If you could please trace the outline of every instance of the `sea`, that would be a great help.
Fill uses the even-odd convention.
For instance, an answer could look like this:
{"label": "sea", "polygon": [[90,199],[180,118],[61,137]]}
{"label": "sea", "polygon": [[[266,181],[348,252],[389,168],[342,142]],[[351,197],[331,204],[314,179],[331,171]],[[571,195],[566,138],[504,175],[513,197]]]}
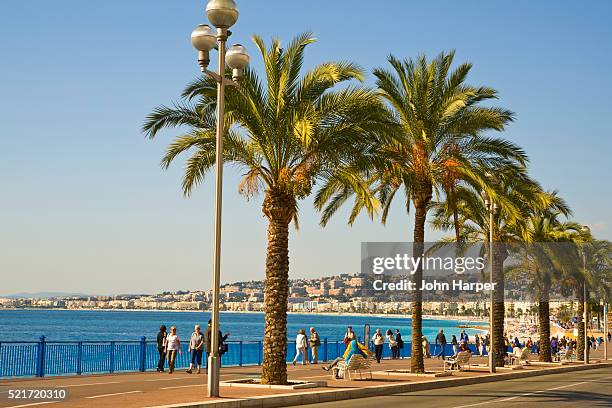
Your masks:
{"label": "sea", "polygon": [[[188,339],[193,330],[195,324],[200,324],[204,329],[210,317],[209,312],[175,311],[112,311],[90,310],[43,310],[20,309],[16,310],[0,310],[0,343],[10,341],[37,341],[43,334],[47,341],[135,341],[144,336],[148,339],[154,340],[160,325],[176,326],[178,337]],[[369,315],[358,315],[288,314],[288,337],[293,340],[299,329],[307,330],[314,326],[322,339],[334,340],[342,340],[346,327],[350,325],[359,337],[363,337],[366,324],[370,326],[371,334],[377,327],[384,331],[399,329],[406,341],[411,337],[411,317],[396,316],[388,317]],[[221,312],[220,321],[222,333],[229,333],[229,340],[239,341],[262,340],[264,332],[264,313]],[[470,337],[481,331],[478,327],[487,326],[485,322],[445,319],[423,319],[423,333],[432,343],[439,329],[443,329],[449,341],[452,333],[458,336],[463,326]]]}

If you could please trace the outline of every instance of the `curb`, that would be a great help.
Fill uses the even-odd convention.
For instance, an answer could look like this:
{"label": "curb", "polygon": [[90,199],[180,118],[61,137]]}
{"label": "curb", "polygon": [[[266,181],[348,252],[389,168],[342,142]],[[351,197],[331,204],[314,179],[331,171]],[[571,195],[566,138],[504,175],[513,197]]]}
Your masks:
{"label": "curb", "polygon": [[608,367],[612,366],[609,362],[594,364],[574,366],[563,366],[556,368],[533,371],[518,371],[475,377],[445,379],[444,377],[437,381],[422,382],[372,386],[361,388],[329,390],[304,393],[278,394],[269,396],[257,396],[246,399],[228,399],[217,401],[186,403],[147,407],[151,408],[270,408],[320,403],[387,395],[461,386],[545,375],[587,370]]}

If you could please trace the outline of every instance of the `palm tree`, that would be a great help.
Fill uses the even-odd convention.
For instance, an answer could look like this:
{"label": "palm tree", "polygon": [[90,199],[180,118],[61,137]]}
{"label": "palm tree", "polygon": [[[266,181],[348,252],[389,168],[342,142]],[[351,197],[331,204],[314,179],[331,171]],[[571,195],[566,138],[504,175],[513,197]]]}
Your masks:
{"label": "palm tree", "polygon": [[571,268],[572,262],[567,256],[568,246],[563,244],[571,242],[575,234],[579,233],[581,225],[571,222],[564,222],[560,220],[561,215],[567,217],[571,212],[566,203],[553,192],[550,196],[550,205],[544,210],[534,209],[527,222],[527,228],[524,232],[523,241],[512,247],[514,254],[518,256],[519,262],[507,272],[522,276],[528,279],[538,301],[540,361],[547,362],[552,362],[550,346],[550,310],[549,303],[551,287],[555,281],[566,275]]}
{"label": "palm tree", "polygon": [[[493,218],[493,254],[489,254],[488,246],[482,247],[487,256],[493,256],[493,280],[496,284],[494,292],[492,328],[493,340],[492,349],[495,354],[495,366],[503,366],[506,353],[504,326],[505,303],[504,299],[505,283],[504,264],[509,256],[511,245],[522,242],[527,230],[527,220],[531,214],[539,209],[556,208],[554,197],[542,190],[539,184],[528,176],[525,168],[514,166],[504,166],[484,178],[482,186],[477,187],[467,184],[462,185],[458,190],[457,206],[459,215],[460,233],[460,242],[467,244],[475,244],[488,241],[490,234],[489,212],[480,195],[479,188],[484,189],[497,205],[498,209]],[[444,202],[436,202],[431,205],[434,215],[432,226],[437,229],[449,230],[455,227],[448,204]]]}
{"label": "palm tree", "polygon": [[[386,222],[390,206],[398,191],[403,190],[407,212],[414,205],[415,216],[413,256],[419,257],[423,254],[427,211],[434,194],[452,196],[456,184],[463,179],[482,179],[485,169],[494,169],[504,164],[515,163],[524,165],[527,160],[525,153],[513,144],[501,139],[482,136],[488,130],[502,131],[507,123],[512,120],[512,112],[504,109],[478,105],[482,101],[497,98],[497,91],[487,87],[472,87],[464,83],[472,65],[464,63],[451,72],[454,52],[441,54],[429,63],[423,55],[415,61],[411,59],[401,61],[392,56],[387,58],[393,70],[379,68],[374,70],[380,94],[392,109],[399,128],[393,137],[380,140],[374,147],[371,161],[365,160],[347,170],[348,174],[360,171],[372,191],[376,191],[382,207],[382,223]],[[336,180],[322,189],[316,200],[317,207],[323,210],[322,223],[324,224],[343,202],[354,195],[355,202],[349,223],[353,221],[361,208],[375,208],[362,184],[353,182],[350,186]],[[412,347],[411,372],[424,372],[422,345],[422,291],[413,291],[412,308]],[[411,277],[416,283],[421,281],[423,273],[421,265]]]}
{"label": "palm tree", "polygon": [[[297,227],[298,201],[309,195],[315,182],[333,174],[336,167],[348,162],[362,149],[368,134],[384,125],[386,110],[374,91],[354,85],[336,89],[338,84],[353,80],[362,80],[364,75],[360,68],[349,62],[330,62],[317,66],[300,76],[306,46],[315,40],[309,32],[296,37],[286,48],[281,48],[280,40],[274,39],[268,48],[260,37],[254,35],[253,40],[262,56],[265,69],[265,84],[253,69],[246,70],[240,87],[228,89],[226,95],[226,132],[224,136],[224,159],[243,170],[245,175],[239,186],[239,192],[248,197],[263,191],[262,211],[268,221],[265,291],[265,315],[264,355],[261,381],[265,384],[287,384],[286,349],[287,343],[286,320],[288,293],[289,256],[288,252],[289,224],[293,220]],[[202,181],[215,162],[215,128],[216,82],[208,78],[201,78],[188,85],[183,94],[185,102],[172,107],[161,106],[149,115],[144,126],[145,133],[153,139],[163,127],[188,126],[188,133],[175,139],[169,146],[161,164],[167,168],[181,153],[192,151],[186,162],[183,189],[185,195],[190,195],[194,187]]]}

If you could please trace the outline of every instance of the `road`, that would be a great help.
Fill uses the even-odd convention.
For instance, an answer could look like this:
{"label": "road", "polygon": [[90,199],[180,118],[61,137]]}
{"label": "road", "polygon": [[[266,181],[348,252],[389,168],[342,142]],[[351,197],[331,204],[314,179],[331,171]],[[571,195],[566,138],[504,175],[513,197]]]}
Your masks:
{"label": "road", "polygon": [[541,408],[576,407],[594,408],[605,407],[612,407],[612,367],[598,369],[550,375],[457,387],[371,398],[349,400],[323,404],[303,405],[312,408],[359,408],[384,407],[437,408],[463,408],[476,407],[480,408],[533,407]]}

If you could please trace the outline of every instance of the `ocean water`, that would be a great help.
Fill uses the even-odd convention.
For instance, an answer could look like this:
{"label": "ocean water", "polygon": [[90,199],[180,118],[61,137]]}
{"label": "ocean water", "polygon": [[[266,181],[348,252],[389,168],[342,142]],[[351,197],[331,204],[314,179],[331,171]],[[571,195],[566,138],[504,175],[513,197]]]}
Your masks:
{"label": "ocean water", "polygon": [[[172,325],[177,326],[177,333],[181,339],[188,339],[195,324],[199,324],[204,328],[210,316],[207,312],[114,311],[57,310],[0,310],[0,342],[13,341],[37,341],[41,335],[45,335],[48,341],[96,341],[139,340],[143,335],[148,339],[154,339],[161,324],[165,324],[168,328]],[[304,314],[289,314],[288,319],[288,337],[293,340],[299,329],[307,329],[312,326],[316,327],[322,339],[342,340],[347,325],[351,325],[359,337],[363,337],[365,324],[370,324],[372,334],[377,327],[384,331],[399,329],[405,340],[409,340],[411,333],[411,319],[407,317],[391,317]],[[230,333],[228,340],[262,340],[264,331],[264,313],[220,313],[221,330],[225,333]],[[423,333],[432,343],[439,329],[444,329],[449,342],[452,334],[460,335],[460,325],[483,326],[487,324],[455,320],[423,319]],[[466,331],[472,337],[478,330],[469,327]]]}

